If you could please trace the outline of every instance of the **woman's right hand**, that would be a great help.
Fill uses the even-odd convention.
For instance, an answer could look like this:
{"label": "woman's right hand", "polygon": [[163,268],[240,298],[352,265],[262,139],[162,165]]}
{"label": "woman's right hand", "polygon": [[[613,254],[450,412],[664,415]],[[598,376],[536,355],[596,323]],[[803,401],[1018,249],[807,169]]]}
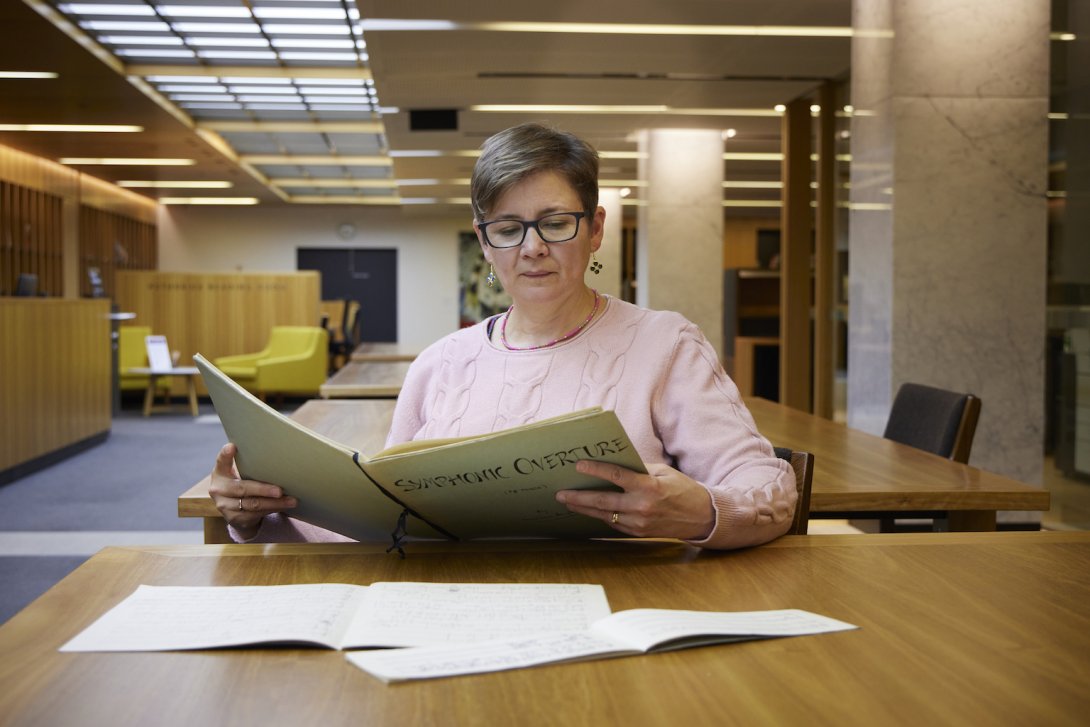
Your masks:
{"label": "woman's right hand", "polygon": [[298,504],[294,497],[284,496],[282,489],[276,485],[240,478],[234,459],[237,449],[233,443],[228,443],[220,450],[211,474],[209,493],[225,520],[247,540],[255,535],[265,515],[292,508]]}

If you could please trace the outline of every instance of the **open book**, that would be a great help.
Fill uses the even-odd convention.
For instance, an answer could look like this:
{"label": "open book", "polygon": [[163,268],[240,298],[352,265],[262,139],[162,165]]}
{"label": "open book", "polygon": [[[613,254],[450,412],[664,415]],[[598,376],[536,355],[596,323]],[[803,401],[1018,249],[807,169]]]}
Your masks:
{"label": "open book", "polygon": [[581,459],[593,459],[647,472],[614,412],[595,408],[492,433],[467,438],[408,442],[369,456],[314,433],[264,404],[198,354],[194,358],[229,439],[239,447],[236,463],[242,477],[277,484],[300,503],[289,515],[364,542],[387,539],[404,516],[404,535],[423,537],[469,539],[496,537],[548,537],[557,538],[624,537],[620,533],[599,520],[570,512],[554,498],[560,489],[617,489],[613,484],[576,472],[575,463]]}
{"label": "open book", "polygon": [[547,664],[681,649],[714,644],[852,630],[857,626],[806,611],[790,609],[747,612],[711,612],[661,609],[633,609],[615,613],[598,620],[582,633],[527,634],[517,638],[499,639],[458,646],[442,645],[347,654],[348,661],[385,682],[453,676],[489,672]]}
{"label": "open book", "polygon": [[611,611],[601,585],[568,584],[476,584],[401,582],[381,582],[366,586],[336,583],[245,587],[164,587],[143,585],[62,647],[61,651],[157,651],[203,649],[261,644],[304,644],[334,649],[463,644],[530,634],[580,633]]}
{"label": "open book", "polygon": [[332,584],[232,587],[164,587],[144,585],[61,647],[63,652],[121,652],[189,650],[265,644],[301,644],[338,649],[410,647],[348,654],[349,661],[385,682],[487,672],[559,662],[679,649],[710,644],[841,631],[857,628],[850,624],[804,611],[711,612],[638,608],[612,614],[601,585],[553,584],[380,582],[367,586]]}

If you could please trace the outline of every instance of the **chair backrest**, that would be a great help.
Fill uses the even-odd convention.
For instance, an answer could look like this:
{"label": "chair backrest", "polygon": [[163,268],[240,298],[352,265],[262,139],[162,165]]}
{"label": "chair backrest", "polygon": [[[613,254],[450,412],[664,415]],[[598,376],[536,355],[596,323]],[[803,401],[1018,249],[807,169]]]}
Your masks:
{"label": "chair backrest", "polygon": [[795,475],[795,480],[797,499],[793,522],[787,534],[806,534],[808,530],[808,522],[814,462],[814,454],[802,451],[794,451],[788,448],[774,447],[776,456],[790,463]]}
{"label": "chair backrest", "polygon": [[275,326],[271,329],[269,340],[264,353],[268,358],[296,355],[310,351],[319,345],[324,345],[324,329],[318,327],[302,326]]}
{"label": "chair backrest", "polygon": [[980,399],[971,394],[964,394],[913,383],[905,383],[899,389],[892,406],[884,434],[885,438],[964,463],[968,461],[981,407]]}
{"label": "chair backrest", "polygon": [[344,315],[341,328],[341,338],[340,340],[353,347],[358,344],[356,327],[358,322],[360,307],[360,302],[353,300],[349,300],[345,306]]}
{"label": "chair backrest", "polygon": [[118,329],[119,336],[118,343],[118,364],[119,372],[124,373],[130,368],[146,367],[148,363],[145,341],[146,337],[151,335],[152,329],[146,326],[123,326]]}

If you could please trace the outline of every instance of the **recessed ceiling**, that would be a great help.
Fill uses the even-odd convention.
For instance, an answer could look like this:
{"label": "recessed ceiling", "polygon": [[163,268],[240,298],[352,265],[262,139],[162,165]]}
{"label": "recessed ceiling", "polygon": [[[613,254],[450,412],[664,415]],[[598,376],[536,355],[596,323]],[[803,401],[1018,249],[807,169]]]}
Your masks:
{"label": "recessed ceiling", "polygon": [[[107,2],[10,0],[0,10],[0,70],[56,71],[57,79],[0,79],[0,124],[134,124],[144,128],[138,133],[0,131],[0,143],[51,159],[71,157],[161,157],[194,159],[187,167],[78,166],[81,171],[109,181],[230,182],[230,189],[187,189],[185,196],[251,196],[266,204],[329,201],[368,204],[451,200],[462,205],[475,150],[488,135],[523,120],[540,120],[583,135],[604,152],[624,152],[603,160],[603,181],[636,179],[635,132],[650,128],[734,129],[726,151],[769,154],[768,160],[726,159],[726,200],[777,201],[778,163],[780,120],[771,107],[809,94],[824,81],[844,78],[850,62],[850,0],[776,0],[720,2],[697,0],[608,0],[563,7],[521,0],[478,2],[362,0],[356,5],[343,0],[119,0]],[[138,188],[150,197],[179,196],[176,189]],[[429,117],[427,111],[454,111]]]}

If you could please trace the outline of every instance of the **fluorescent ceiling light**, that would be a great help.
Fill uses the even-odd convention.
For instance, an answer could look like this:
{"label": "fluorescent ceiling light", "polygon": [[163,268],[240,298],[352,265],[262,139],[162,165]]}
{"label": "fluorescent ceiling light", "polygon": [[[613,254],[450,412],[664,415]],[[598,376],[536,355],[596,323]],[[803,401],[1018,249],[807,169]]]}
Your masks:
{"label": "fluorescent ceiling light", "polygon": [[257,34],[261,32],[261,28],[256,23],[250,22],[226,23],[181,21],[173,24],[174,29],[183,33],[225,33],[248,34]]}
{"label": "fluorescent ceiling light", "polygon": [[318,96],[309,94],[305,96],[306,102],[316,104],[325,104],[330,105],[355,103],[356,104],[368,104],[371,99],[367,96]]}
{"label": "fluorescent ceiling light", "polygon": [[187,6],[183,5],[159,5],[157,9],[160,14],[175,17],[206,17],[229,18],[251,18],[250,10],[240,5],[236,7],[226,6],[202,5]]}
{"label": "fluorescent ceiling light", "polygon": [[173,101],[184,102],[228,102],[232,100],[232,97],[226,93],[210,93],[206,94],[202,93],[174,93],[169,96]]}
{"label": "fluorescent ceiling light", "polygon": [[388,153],[390,157],[396,158],[401,157],[409,158],[422,157],[443,157],[447,156],[458,157],[480,157],[481,150],[391,150]]}
{"label": "fluorescent ceiling light", "polygon": [[199,37],[190,37],[186,39],[187,45],[201,47],[256,47],[269,48],[269,41],[264,38],[232,38],[201,36]]}
{"label": "fluorescent ceiling light", "polygon": [[243,110],[243,105],[239,103],[223,102],[186,102],[178,101],[179,105],[186,109],[205,110]]}
{"label": "fluorescent ceiling light", "polygon": [[461,22],[445,20],[367,19],[360,22],[363,31],[446,31],[457,30],[515,32],[656,35],[750,36],[761,37],[832,37],[851,38],[854,30],[847,26],[783,26],[761,25],[704,25],[548,22]]}
{"label": "fluorescent ceiling light", "polygon": [[158,58],[194,58],[195,54],[192,50],[184,49],[175,50],[161,49],[129,49],[118,49],[114,52],[119,56]]}
{"label": "fluorescent ceiling light", "polygon": [[599,157],[603,159],[637,159],[646,158],[647,154],[636,151],[599,151]]}
{"label": "fluorescent ceiling light", "polygon": [[403,201],[398,196],[328,195],[302,195],[290,197],[290,201],[294,203],[315,204],[351,204],[374,205],[400,205]]}
{"label": "fluorescent ceiling light", "polygon": [[557,104],[550,105],[542,104],[489,104],[469,106],[467,110],[479,112],[522,113],[569,113],[592,114],[611,114],[698,115],[763,117],[779,116],[774,110],[755,108],[677,108],[664,105],[591,105]]}
{"label": "fluorescent ceiling light", "polygon": [[259,199],[252,197],[163,197],[158,199],[159,203],[165,205],[255,205],[259,203]]}
{"label": "fluorescent ceiling light", "polygon": [[384,133],[384,128],[382,122],[370,121],[331,122],[295,121],[271,121],[210,121],[199,124],[200,128],[216,131],[235,132],[252,132],[319,133],[323,132],[342,133]]}
{"label": "fluorescent ceiling light", "polygon": [[250,102],[263,103],[302,103],[302,99],[297,95],[275,95],[263,94],[261,95],[242,95],[238,96],[238,100],[246,103]]}
{"label": "fluorescent ceiling light", "polygon": [[1050,39],[1054,40],[1063,41],[1072,41],[1076,40],[1076,35],[1072,33],[1066,32],[1054,32],[1050,34]]}
{"label": "fluorescent ceiling light", "polygon": [[462,178],[460,179],[399,179],[394,182],[399,186],[468,186],[472,181],[468,178]]}
{"label": "fluorescent ceiling light", "polygon": [[391,167],[392,163],[391,159],[381,156],[361,156],[301,155],[258,155],[243,155],[239,158],[244,162],[257,165],[288,165],[311,166],[358,166]]}
{"label": "fluorescent ceiling light", "polygon": [[725,200],[721,203],[723,207],[752,207],[771,208],[782,207],[782,201],[774,200]]}
{"label": "fluorescent ceiling light", "polygon": [[69,165],[110,165],[115,166],[119,165],[126,166],[189,166],[195,164],[195,160],[176,158],[80,158],[71,157],[58,159],[58,163]]}
{"label": "fluorescent ceiling light", "polygon": [[269,86],[278,86],[289,85],[293,83],[293,79],[288,77],[253,77],[243,76],[239,77],[233,76],[220,77],[219,81],[229,84],[259,84]]}
{"label": "fluorescent ceiling light", "polygon": [[322,188],[346,188],[369,189],[396,188],[398,184],[395,180],[389,179],[319,179],[297,178],[281,178],[269,180],[273,184],[283,187],[294,188],[305,187]]}
{"label": "fluorescent ceiling light", "polygon": [[[175,94],[196,93],[219,93],[224,94],[228,92],[228,87],[226,86],[211,83],[209,84],[165,84],[158,86],[158,90],[163,93]],[[231,92],[236,92],[233,88]]]}
{"label": "fluorescent ceiling light", "polygon": [[153,75],[151,76],[146,76],[144,80],[154,83],[173,83],[196,84],[217,84],[221,80],[214,77],[208,76],[167,75]]}
{"label": "fluorescent ceiling light", "polygon": [[313,86],[300,84],[298,89],[300,93],[309,94],[337,95],[354,96],[359,96],[372,91],[363,86],[351,86],[333,87],[317,85]]}
{"label": "fluorescent ceiling light", "polygon": [[203,59],[225,59],[248,60],[276,60],[277,54],[272,51],[241,51],[219,50],[201,50],[196,54]]}
{"label": "fluorescent ceiling light", "polygon": [[100,31],[121,31],[144,32],[170,32],[170,27],[167,23],[156,21],[108,21],[86,20],[79,22],[80,27],[91,30]]}
{"label": "fluorescent ceiling light", "polygon": [[151,188],[162,189],[166,188],[207,189],[216,189],[231,188],[234,184],[229,181],[185,181],[181,180],[171,181],[129,180],[122,180],[115,183],[119,186],[125,188]]}
{"label": "fluorescent ceiling light", "polygon": [[98,15],[121,16],[154,16],[154,9],[148,5],[97,4],[85,3],[66,3],[59,6],[61,12],[71,15]]}
{"label": "fluorescent ceiling light", "polygon": [[0,79],[53,79],[58,77],[58,74],[54,72],[28,71],[0,71]]}
{"label": "fluorescent ceiling light", "polygon": [[56,132],[120,133],[129,133],[140,132],[144,130],[143,126],[127,125],[99,125],[77,124],[0,124],[0,131]]}
{"label": "fluorescent ceiling light", "polygon": [[368,54],[357,54],[357,52],[314,52],[292,51],[283,51],[279,53],[279,57],[284,60],[332,61],[345,62],[354,62],[358,60],[368,61]]}
{"label": "fluorescent ceiling light", "polygon": [[305,112],[307,108],[301,101],[295,104],[283,103],[245,103],[244,108],[257,111],[294,111]]}
{"label": "fluorescent ceiling light", "polygon": [[126,45],[131,46],[154,45],[165,45],[180,46],[184,43],[181,38],[173,36],[121,36],[110,35],[106,36],[101,36],[97,39],[101,42],[113,45]]}
{"label": "fluorescent ceiling light", "polygon": [[[336,20],[348,20],[344,10],[331,8],[285,7],[254,7],[253,12],[254,16],[263,19]],[[358,10],[356,14],[358,18]]]}
{"label": "fluorescent ceiling light", "polygon": [[350,35],[350,28],[344,24],[286,24],[266,23],[262,25],[266,33],[273,35],[293,34],[298,35],[332,35],[345,36]]}
{"label": "fluorescent ceiling light", "polygon": [[306,39],[280,38],[274,37],[271,42],[275,47],[282,48],[317,48],[340,49],[355,49],[356,45],[355,41],[351,39]]}
{"label": "fluorescent ceiling light", "polygon": [[734,152],[723,153],[723,159],[729,161],[783,161],[783,153]]}

